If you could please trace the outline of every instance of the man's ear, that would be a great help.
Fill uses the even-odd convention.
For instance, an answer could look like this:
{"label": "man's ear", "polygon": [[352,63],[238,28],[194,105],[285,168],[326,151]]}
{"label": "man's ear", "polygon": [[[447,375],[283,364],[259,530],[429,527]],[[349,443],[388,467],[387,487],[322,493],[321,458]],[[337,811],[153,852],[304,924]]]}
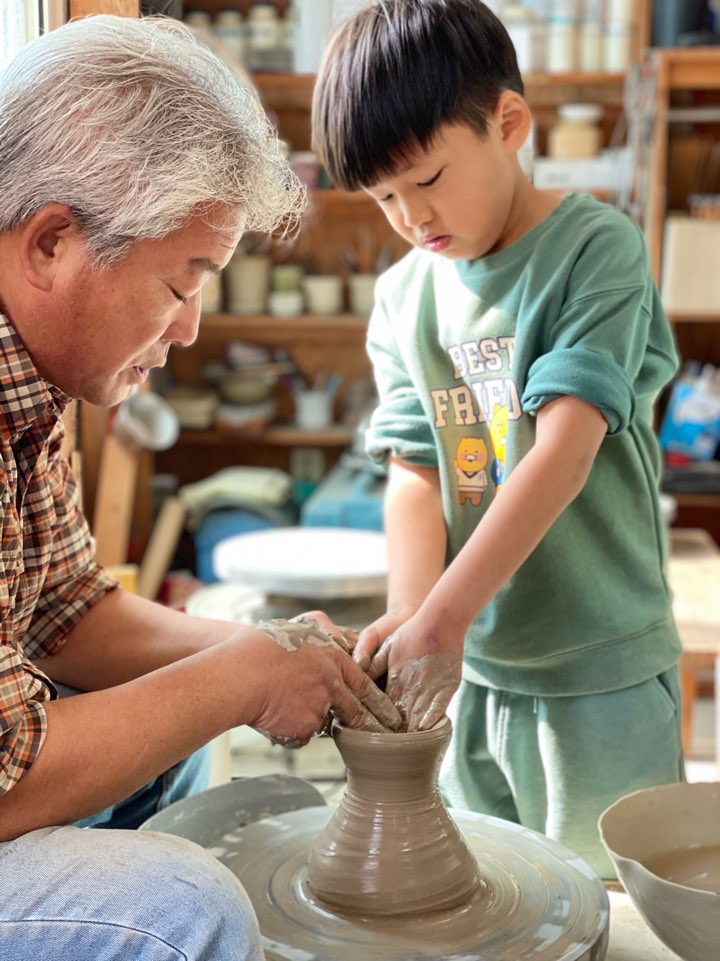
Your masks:
{"label": "man's ear", "polygon": [[495,108],[493,116],[499,128],[504,146],[509,150],[516,152],[523,146],[530,132],[532,124],[532,115],[529,107],[524,97],[514,91],[504,90],[500,95]]}
{"label": "man's ear", "polygon": [[27,281],[35,288],[47,292],[51,289],[62,259],[69,254],[69,247],[73,240],[77,239],[78,227],[70,208],[65,205],[54,203],[44,206],[20,226],[20,262]]}

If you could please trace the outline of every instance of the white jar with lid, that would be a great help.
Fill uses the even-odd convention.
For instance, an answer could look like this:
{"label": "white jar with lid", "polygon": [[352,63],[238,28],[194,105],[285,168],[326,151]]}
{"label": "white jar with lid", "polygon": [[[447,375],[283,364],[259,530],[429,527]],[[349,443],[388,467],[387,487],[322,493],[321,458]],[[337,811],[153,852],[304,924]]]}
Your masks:
{"label": "white jar with lid", "polygon": [[603,64],[604,70],[610,73],[625,73],[631,65],[634,36],[634,24],[622,22],[610,22],[605,25],[603,41]]}
{"label": "white jar with lid", "polygon": [[565,104],[558,108],[558,121],[548,132],[548,155],[555,159],[586,159],[596,156],[602,148],[602,132],[598,124],[602,116],[602,108],[595,104]]}
{"label": "white jar with lid", "polygon": [[616,23],[636,23],[638,13],[636,0],[606,0],[605,18],[607,22]]}
{"label": "white jar with lid", "polygon": [[579,68],[581,72],[588,73],[600,72],[603,68],[603,29],[600,21],[584,21],[580,26],[580,37]]}
{"label": "white jar with lid", "polygon": [[579,65],[579,24],[576,20],[552,19],[547,24],[546,47],[546,70],[551,74],[576,72]]}
{"label": "white jar with lid", "polygon": [[247,56],[247,34],[245,25],[242,15],[238,10],[226,9],[218,12],[215,18],[214,25],[215,33],[230,51],[241,63],[245,63]]}
{"label": "white jar with lid", "polygon": [[519,70],[523,74],[535,72],[542,69],[543,61],[543,53],[542,46],[544,27],[543,22],[537,18],[533,10],[524,4],[518,3],[508,3],[503,6],[500,15],[503,23],[514,46]]}
{"label": "white jar with lid", "polygon": [[275,49],[279,46],[280,36],[280,23],[276,7],[269,3],[255,3],[250,9],[247,22],[250,51]]}

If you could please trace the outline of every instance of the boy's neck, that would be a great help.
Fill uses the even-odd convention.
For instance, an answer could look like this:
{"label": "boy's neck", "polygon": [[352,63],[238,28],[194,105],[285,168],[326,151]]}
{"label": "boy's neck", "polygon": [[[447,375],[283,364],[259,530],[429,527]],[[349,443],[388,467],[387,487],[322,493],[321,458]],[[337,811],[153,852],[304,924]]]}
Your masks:
{"label": "boy's neck", "polygon": [[519,175],[506,228],[500,241],[489,253],[497,253],[515,244],[552,214],[564,199],[562,193],[551,191],[543,191],[535,188],[523,173],[518,171]]}

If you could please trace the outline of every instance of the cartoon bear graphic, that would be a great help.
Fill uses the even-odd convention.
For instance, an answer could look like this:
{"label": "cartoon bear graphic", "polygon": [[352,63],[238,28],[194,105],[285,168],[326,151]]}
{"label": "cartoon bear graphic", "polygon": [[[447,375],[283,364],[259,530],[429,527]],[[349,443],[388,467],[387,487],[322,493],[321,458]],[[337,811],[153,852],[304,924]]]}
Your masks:
{"label": "cartoon bear graphic", "polygon": [[484,440],[476,438],[467,437],[460,440],[457,449],[454,463],[458,485],[458,495],[460,505],[464,505],[468,501],[475,506],[479,506],[488,484],[487,473],[485,469],[488,458],[488,449]]}

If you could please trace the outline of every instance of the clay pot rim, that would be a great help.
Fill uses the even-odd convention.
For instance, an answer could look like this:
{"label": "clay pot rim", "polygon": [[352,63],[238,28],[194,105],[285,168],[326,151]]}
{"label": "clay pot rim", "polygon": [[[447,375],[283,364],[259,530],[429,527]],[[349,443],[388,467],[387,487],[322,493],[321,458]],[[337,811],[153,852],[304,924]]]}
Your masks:
{"label": "clay pot rim", "polygon": [[450,719],[445,714],[432,728],[421,731],[395,731],[379,732],[347,727],[338,720],[334,720],[331,729],[333,737],[340,737],[348,743],[356,745],[363,744],[375,744],[388,743],[390,739],[404,739],[409,743],[418,744],[421,740],[432,741],[444,738],[451,733],[452,728]]}

